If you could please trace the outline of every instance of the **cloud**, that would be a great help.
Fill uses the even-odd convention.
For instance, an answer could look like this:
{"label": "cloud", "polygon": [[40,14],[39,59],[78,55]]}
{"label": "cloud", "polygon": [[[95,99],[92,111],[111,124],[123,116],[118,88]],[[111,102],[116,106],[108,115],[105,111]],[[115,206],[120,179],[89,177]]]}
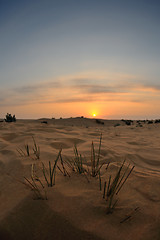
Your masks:
{"label": "cloud", "polygon": [[39,83],[30,85],[26,85],[14,88],[13,91],[15,91],[17,93],[21,93],[25,94],[38,92],[38,91],[50,88],[56,88],[60,87],[60,83],[57,81],[52,81],[54,82]]}
{"label": "cloud", "polygon": [[37,83],[30,85],[24,85],[16,87],[12,89],[5,89],[1,90],[0,106],[18,106],[34,104],[60,103],[85,102],[99,102],[118,101],[135,102],[139,103],[142,102],[153,101],[156,99],[160,100],[159,94],[160,90],[160,85],[144,83],[137,79],[134,82],[134,77],[129,76],[127,80],[127,78],[115,80],[113,76],[109,76],[113,80],[109,80],[106,76],[95,76],[86,75],[82,76],[72,76],[64,78],[58,78],[52,81]]}

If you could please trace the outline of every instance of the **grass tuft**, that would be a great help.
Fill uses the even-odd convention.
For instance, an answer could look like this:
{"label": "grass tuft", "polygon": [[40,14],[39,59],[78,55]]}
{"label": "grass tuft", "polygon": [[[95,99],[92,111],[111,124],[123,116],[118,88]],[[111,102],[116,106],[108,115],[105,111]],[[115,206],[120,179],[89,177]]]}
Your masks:
{"label": "grass tuft", "polygon": [[[116,174],[111,183],[111,175],[110,175],[108,180],[108,184],[107,185],[105,181],[104,185],[103,198],[105,198],[108,204],[107,211],[107,213],[112,213],[117,203],[118,199],[115,200],[115,196],[119,193],[123,186],[126,181],[133,170],[135,166],[133,166],[129,172],[128,171],[130,165],[128,165],[126,169],[125,168],[123,175],[122,173],[123,167],[124,169],[125,159],[119,168]],[[107,192],[106,190],[107,187]],[[126,173],[128,172],[128,174]]]}
{"label": "grass tuft", "polygon": [[40,147],[37,145],[35,140],[33,136],[32,135],[33,143],[34,143],[33,152],[38,160],[39,158],[40,160]]}
{"label": "grass tuft", "polygon": [[51,163],[49,160],[49,167],[47,172],[47,168],[46,170],[44,163],[42,161],[42,167],[44,178],[48,186],[49,187],[53,187],[51,186],[55,185],[55,183],[56,169],[57,163],[61,154],[62,149],[61,149],[58,154],[56,159],[53,165],[53,168]]}
{"label": "grass tuft", "polygon": [[91,171],[90,175],[93,177],[99,176],[101,167],[104,165],[102,164],[100,164],[100,156],[101,148],[102,138],[102,134],[101,132],[99,146],[97,158],[96,160],[96,156],[94,144],[92,140],[91,149]]}
{"label": "grass tuft", "polygon": [[33,145],[33,149],[32,147],[33,152],[32,154],[29,146],[30,145],[26,144],[24,146],[24,151],[22,148],[18,148],[17,151],[21,157],[30,157],[32,159],[34,158],[32,157],[34,154],[35,158],[36,159],[40,159],[40,147],[37,145],[35,140],[33,136],[32,135]]}
{"label": "grass tuft", "polygon": [[[27,179],[29,178],[24,177],[24,178],[26,181],[25,185],[31,189],[33,191],[34,195],[34,199],[37,200],[41,199],[42,200],[46,200],[48,199],[46,193],[45,188],[40,179],[38,178],[33,178],[31,175],[31,180]],[[43,191],[45,193],[42,193],[42,189]],[[38,185],[39,182],[39,187]]]}
{"label": "grass tuft", "polygon": [[74,152],[75,156],[74,161],[74,165],[76,172],[79,172],[77,173],[81,174],[85,172],[85,170],[83,166],[83,160],[81,154],[79,154],[76,144],[74,147]]}
{"label": "grass tuft", "polygon": [[70,175],[66,169],[65,164],[64,160],[63,162],[62,154],[60,152],[60,161],[62,169],[57,165],[57,167],[61,173],[65,176],[71,177],[70,176]]}

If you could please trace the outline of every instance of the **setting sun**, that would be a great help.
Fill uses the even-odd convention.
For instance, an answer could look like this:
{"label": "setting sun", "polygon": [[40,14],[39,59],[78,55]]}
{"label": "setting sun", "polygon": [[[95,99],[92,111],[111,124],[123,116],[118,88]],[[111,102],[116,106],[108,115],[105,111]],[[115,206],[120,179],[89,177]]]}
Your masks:
{"label": "setting sun", "polygon": [[93,117],[96,117],[96,115],[97,114],[93,113]]}

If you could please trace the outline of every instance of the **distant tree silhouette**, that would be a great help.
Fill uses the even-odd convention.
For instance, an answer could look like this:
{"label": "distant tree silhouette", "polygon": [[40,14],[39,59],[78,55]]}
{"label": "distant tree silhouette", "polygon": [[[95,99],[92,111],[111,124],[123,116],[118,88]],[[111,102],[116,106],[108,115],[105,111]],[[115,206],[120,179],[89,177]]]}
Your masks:
{"label": "distant tree silhouette", "polygon": [[5,121],[8,122],[16,122],[16,118],[14,114],[13,116],[9,113],[7,113],[6,116]]}

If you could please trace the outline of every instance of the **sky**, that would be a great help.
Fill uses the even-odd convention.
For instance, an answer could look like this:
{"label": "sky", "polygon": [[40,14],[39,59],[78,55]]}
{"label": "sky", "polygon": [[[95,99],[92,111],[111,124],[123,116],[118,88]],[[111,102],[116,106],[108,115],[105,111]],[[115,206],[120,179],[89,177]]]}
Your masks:
{"label": "sky", "polygon": [[160,0],[82,0],[78,1],[72,0],[0,0],[0,117],[4,118],[7,112],[15,114],[17,118],[30,118],[35,119],[43,117],[56,118],[63,117],[75,117],[79,116],[92,117],[95,113],[97,118],[112,119],[151,119],[160,118],[160,20]]}

